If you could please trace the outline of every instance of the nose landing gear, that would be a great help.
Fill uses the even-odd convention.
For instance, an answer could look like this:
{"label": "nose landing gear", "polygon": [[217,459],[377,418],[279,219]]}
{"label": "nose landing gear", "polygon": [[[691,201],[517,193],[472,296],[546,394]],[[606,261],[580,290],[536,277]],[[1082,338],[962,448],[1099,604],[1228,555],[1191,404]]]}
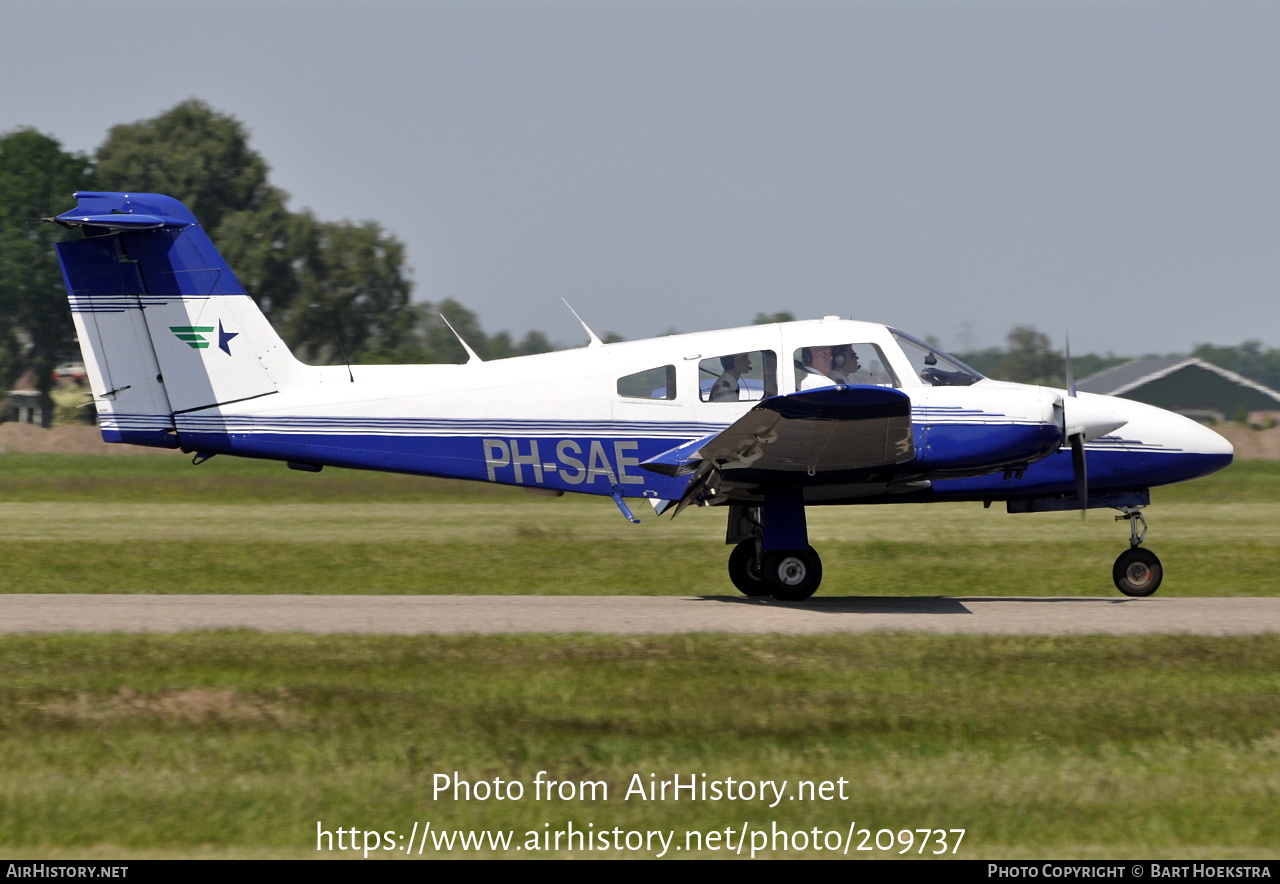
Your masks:
{"label": "nose landing gear", "polygon": [[1113,581],[1120,592],[1131,597],[1146,597],[1156,592],[1162,582],[1163,570],[1160,560],[1154,553],[1140,546],[1147,534],[1147,524],[1139,506],[1117,508],[1122,514],[1116,517],[1117,521],[1128,520],[1130,527],[1130,548],[1119,555],[1113,566]]}

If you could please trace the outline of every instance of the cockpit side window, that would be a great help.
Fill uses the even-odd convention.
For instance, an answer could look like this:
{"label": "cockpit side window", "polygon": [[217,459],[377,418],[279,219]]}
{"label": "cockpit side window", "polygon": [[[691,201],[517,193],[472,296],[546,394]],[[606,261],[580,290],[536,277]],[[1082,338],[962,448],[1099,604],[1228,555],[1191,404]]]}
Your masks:
{"label": "cockpit side window", "polygon": [[903,353],[922,382],[929,386],[969,386],[983,379],[982,375],[937,348],[903,333],[890,329],[900,345]]}
{"label": "cockpit side window", "polygon": [[796,372],[796,390],[804,390],[837,384],[856,385],[899,386],[897,376],[890,367],[879,345],[867,342],[842,342],[800,348],[794,352],[794,364]]}
{"label": "cockpit side window", "polygon": [[773,396],[777,394],[777,358],[772,350],[735,353],[701,360],[699,364],[699,396],[702,402],[727,402],[754,401]]}
{"label": "cockpit side window", "polygon": [[634,399],[665,400],[675,400],[677,391],[675,365],[665,365],[620,377],[617,382],[617,392],[620,397]]}

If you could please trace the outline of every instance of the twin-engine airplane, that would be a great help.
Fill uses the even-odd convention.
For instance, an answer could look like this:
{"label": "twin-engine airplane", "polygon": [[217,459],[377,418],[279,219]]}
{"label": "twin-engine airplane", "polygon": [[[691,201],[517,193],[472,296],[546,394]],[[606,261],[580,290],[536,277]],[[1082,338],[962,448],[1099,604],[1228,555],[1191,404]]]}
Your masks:
{"label": "twin-engine airplane", "polygon": [[284,461],[293,469],[316,471],[327,465],[519,485],[544,494],[584,493],[610,497],[626,518],[636,522],[624,498],[646,498],[658,513],[694,505],[727,507],[730,579],[745,595],[802,601],[820,585],[821,561],[807,540],[806,506],[952,501],[1003,501],[1011,514],[1112,506],[1130,522],[1130,544],[1112,568],[1115,584],[1127,596],[1149,596],[1163,579],[1159,559],[1142,546],[1150,487],[1204,476],[1230,464],[1233,449],[1220,435],[1186,418],[1145,404],[1102,396],[990,380],[935,348],[890,327],[834,317],[603,345],[584,323],[591,344],[579,349],[462,365],[308,366],[295,359],[182,203],[162,195],[82,192],[77,207],[52,219],[86,234],[57,248],[105,440],[193,452],[197,463],[218,453]]}

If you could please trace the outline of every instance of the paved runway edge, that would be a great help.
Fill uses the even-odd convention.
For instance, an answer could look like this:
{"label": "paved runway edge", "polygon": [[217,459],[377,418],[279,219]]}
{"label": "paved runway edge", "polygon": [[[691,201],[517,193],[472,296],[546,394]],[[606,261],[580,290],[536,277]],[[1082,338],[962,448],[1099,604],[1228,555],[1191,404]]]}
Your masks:
{"label": "paved runway edge", "polygon": [[167,633],[214,629],[247,629],[271,633],[446,634],[546,633],[659,634],[702,632],[803,634],[887,631],[994,635],[1141,634],[1249,635],[1280,632],[1280,598],[1128,598],[821,597],[797,604],[738,597],[425,596],[0,594],[0,633]]}

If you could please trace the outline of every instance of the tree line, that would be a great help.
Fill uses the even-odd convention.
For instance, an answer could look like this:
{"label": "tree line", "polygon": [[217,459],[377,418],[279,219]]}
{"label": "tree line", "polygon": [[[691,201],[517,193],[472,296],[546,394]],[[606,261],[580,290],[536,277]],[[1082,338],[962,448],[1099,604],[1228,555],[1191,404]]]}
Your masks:
{"label": "tree line", "polygon": [[243,124],[197,100],[188,100],[152,119],[116,126],[92,155],[65,151],[56,139],[27,128],[0,136],[0,373],[1,393],[27,371],[47,402],[58,362],[79,358],[65,292],[53,245],[81,234],[41,221],[74,207],[70,195],[79,189],[163,193],[179,199],[195,214],[248,291],[299,358],[310,363],[366,362],[460,362],[467,355],[437,314],[444,313],[480,356],[491,359],[556,349],[543,332],[531,331],[518,340],[505,332],[485,335],[475,313],[453,300],[413,303],[402,243],[374,222],[324,221],[307,210],[291,211],[287,194],[270,182],[268,162],[251,148]]}
{"label": "tree line", "polygon": [[[307,210],[290,210],[288,195],[270,182],[268,162],[249,146],[247,131],[239,121],[192,98],[151,119],[115,126],[92,155],[65,151],[56,139],[28,128],[0,135],[0,373],[1,393],[26,371],[47,400],[57,363],[79,355],[53,244],[79,233],[39,221],[72,208],[70,195],[77,190],[152,192],[172,195],[190,208],[297,357],[311,363],[364,362],[463,362],[467,354],[438,315],[443,313],[480,356],[488,359],[544,352],[559,348],[544,333],[532,330],[519,339],[504,331],[486,335],[475,313],[453,299],[414,303],[402,243],[374,222],[324,221]],[[1065,375],[1063,354],[1052,347],[1047,336],[1027,325],[1011,329],[1005,347],[955,354],[986,375],[1014,381],[1062,385]],[[1280,351],[1250,340],[1237,347],[1199,346],[1192,354],[1280,389]],[[1084,354],[1073,359],[1077,379],[1122,361],[1124,357]],[[757,323],[790,320],[791,312],[756,315]]]}
{"label": "tree line", "polygon": [[[954,355],[985,375],[1006,380],[1063,388],[1066,381],[1066,353],[1052,347],[1049,337],[1032,326],[1017,325],[1006,335],[1006,348],[993,347]],[[1175,358],[1194,357],[1242,375],[1249,379],[1275,390],[1280,390],[1280,349],[1268,348],[1259,340],[1248,340],[1236,346],[1196,345],[1190,353],[1146,354],[1141,355]],[[1105,369],[1132,360],[1133,356],[1086,354],[1072,354],[1073,374],[1079,380]]]}

